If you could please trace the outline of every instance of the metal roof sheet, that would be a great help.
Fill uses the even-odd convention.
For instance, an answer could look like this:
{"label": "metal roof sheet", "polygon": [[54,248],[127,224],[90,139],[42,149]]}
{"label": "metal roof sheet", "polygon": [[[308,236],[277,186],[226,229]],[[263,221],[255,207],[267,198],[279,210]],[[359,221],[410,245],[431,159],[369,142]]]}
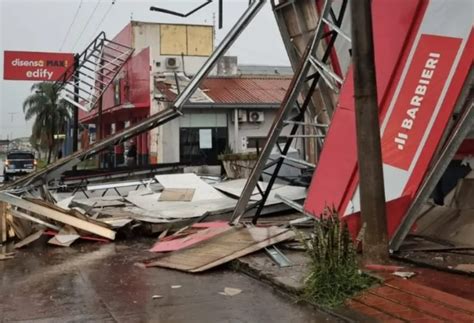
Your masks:
{"label": "metal roof sheet", "polygon": [[291,77],[275,77],[210,77],[204,80],[200,88],[216,103],[278,103],[282,101],[285,95],[287,88],[291,81]]}

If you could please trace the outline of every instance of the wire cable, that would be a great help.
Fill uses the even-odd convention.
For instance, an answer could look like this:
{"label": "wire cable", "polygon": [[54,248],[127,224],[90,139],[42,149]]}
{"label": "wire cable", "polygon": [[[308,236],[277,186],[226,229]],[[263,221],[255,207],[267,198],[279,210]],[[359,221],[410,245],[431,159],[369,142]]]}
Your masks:
{"label": "wire cable", "polygon": [[77,9],[76,10],[73,20],[72,20],[70,25],[65,36],[59,49],[59,51],[62,51],[63,47],[64,46],[68,36],[70,36],[69,35],[76,20],[78,16],[78,14],[82,5],[83,1],[84,0],[81,0]]}
{"label": "wire cable", "polygon": [[90,23],[101,1],[102,0],[98,0],[86,23],[79,36],[74,44],[72,48],[72,50],[73,52],[75,48],[79,42],[88,26]]}
{"label": "wire cable", "polygon": [[108,9],[103,16],[99,22],[99,23],[95,29],[95,33],[96,33],[100,32],[99,28],[100,28],[108,15],[113,7],[113,6],[116,2],[116,0],[112,0],[111,4]]}

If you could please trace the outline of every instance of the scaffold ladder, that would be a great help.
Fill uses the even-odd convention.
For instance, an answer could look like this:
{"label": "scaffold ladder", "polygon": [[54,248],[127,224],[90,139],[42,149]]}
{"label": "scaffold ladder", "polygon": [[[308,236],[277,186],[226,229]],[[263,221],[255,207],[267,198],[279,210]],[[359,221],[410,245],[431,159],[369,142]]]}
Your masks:
{"label": "scaffold ladder", "polygon": [[101,32],[86,48],[82,53],[76,56],[75,63],[67,69],[55,84],[57,88],[58,92],[62,92],[62,97],[71,104],[83,110],[88,111],[92,110],[96,105],[107,89],[113,82],[115,78],[131,56],[134,50],[127,46],[107,39],[105,33]]}
{"label": "scaffold ladder", "polygon": [[[306,126],[312,126],[319,130],[327,128],[328,124],[308,123],[304,121],[305,113],[318,83],[321,78],[328,87],[336,91],[344,80],[331,70],[328,63],[335,41],[338,36],[350,41],[349,37],[340,29],[346,6],[345,1],[337,16],[332,8],[332,0],[326,0],[316,27],[299,64],[267,136],[266,144],[260,152],[258,159],[247,181],[235,208],[230,222],[236,225],[249,209],[256,207],[252,223],[256,223],[271,192],[273,186],[277,178],[283,178],[278,174],[283,165],[299,164],[308,167],[315,167],[315,165],[303,160],[297,160],[288,156],[291,145],[294,138],[314,137],[323,140],[325,131],[317,131],[316,134],[306,135],[300,133],[300,128]],[[270,179],[264,190],[258,182],[263,174],[268,174],[267,170],[273,166]],[[290,134],[286,138],[285,143],[282,147],[278,141],[285,126],[291,126]],[[255,197],[254,192],[256,188],[262,199],[249,205],[250,198]],[[279,155],[276,159],[270,157],[275,148]],[[290,116],[291,112],[296,107],[296,116]],[[279,6],[286,6],[293,1],[284,2]],[[320,59],[318,53],[322,51],[323,54]],[[304,98],[300,105],[299,98]]]}

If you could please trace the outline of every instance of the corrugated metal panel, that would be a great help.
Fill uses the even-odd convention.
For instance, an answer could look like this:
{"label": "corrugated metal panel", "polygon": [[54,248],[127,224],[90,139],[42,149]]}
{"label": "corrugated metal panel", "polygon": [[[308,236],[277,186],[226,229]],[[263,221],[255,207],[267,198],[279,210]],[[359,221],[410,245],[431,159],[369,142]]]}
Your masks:
{"label": "corrugated metal panel", "polygon": [[239,78],[225,78],[213,77],[204,80],[201,88],[215,103],[279,103],[283,100],[287,88],[291,81],[291,77],[277,77]]}
{"label": "corrugated metal panel", "polygon": [[[211,77],[204,80],[200,88],[215,104],[237,104],[241,103],[246,104],[270,104],[274,103],[278,104],[283,100],[287,88],[291,81],[291,77],[250,77],[247,76],[243,77]],[[170,90],[171,84],[163,82],[156,82],[156,88],[164,95],[164,99],[168,101],[173,101],[177,95]]]}

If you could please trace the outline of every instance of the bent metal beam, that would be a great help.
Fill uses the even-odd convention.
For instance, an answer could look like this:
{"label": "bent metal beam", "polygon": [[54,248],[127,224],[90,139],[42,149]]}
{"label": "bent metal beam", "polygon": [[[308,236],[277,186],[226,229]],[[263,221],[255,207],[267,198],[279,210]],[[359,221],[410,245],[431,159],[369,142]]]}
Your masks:
{"label": "bent metal beam", "polygon": [[172,106],[153,115],[144,120],[93,145],[87,149],[73,154],[54,163],[43,169],[32,173],[8,185],[3,187],[3,190],[17,190],[24,191],[29,189],[33,186],[45,184],[61,175],[64,171],[68,170],[85,160],[91,157],[110,146],[117,145],[153,128],[161,125],[182,115],[182,108],[196,90],[200,83],[209,73],[219,58],[222,57],[243,31],[250,23],[265,3],[267,0],[256,0],[250,4],[243,14],[187,86],[178,96]]}

